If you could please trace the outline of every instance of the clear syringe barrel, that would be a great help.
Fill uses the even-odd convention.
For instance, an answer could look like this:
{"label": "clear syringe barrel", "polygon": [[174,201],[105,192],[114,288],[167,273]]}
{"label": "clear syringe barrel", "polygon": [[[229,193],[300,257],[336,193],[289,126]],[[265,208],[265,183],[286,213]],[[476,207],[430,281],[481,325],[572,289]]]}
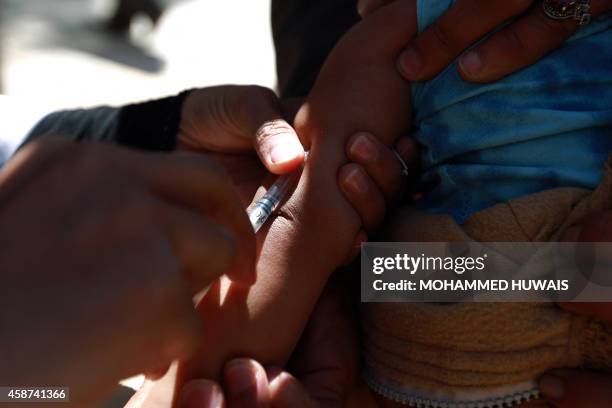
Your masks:
{"label": "clear syringe barrel", "polygon": [[278,207],[281,202],[289,195],[299,179],[301,171],[296,171],[296,172],[278,177],[276,181],[273,183],[262,197],[247,208],[247,214],[255,232],[258,232],[270,216]]}

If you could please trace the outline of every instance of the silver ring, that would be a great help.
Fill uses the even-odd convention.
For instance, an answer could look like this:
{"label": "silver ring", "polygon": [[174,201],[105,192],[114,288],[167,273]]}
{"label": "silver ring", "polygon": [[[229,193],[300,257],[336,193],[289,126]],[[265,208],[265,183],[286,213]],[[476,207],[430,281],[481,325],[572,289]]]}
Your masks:
{"label": "silver ring", "polygon": [[561,20],[572,18],[577,21],[580,26],[583,26],[589,24],[592,18],[590,2],[590,0],[544,0],[542,4],[543,10],[546,15],[552,19]]}
{"label": "silver ring", "polygon": [[410,173],[409,170],[409,168],[403,159],[396,150],[395,148],[391,148],[391,149],[400,163],[402,167],[402,171],[401,172],[402,176],[408,177]]}

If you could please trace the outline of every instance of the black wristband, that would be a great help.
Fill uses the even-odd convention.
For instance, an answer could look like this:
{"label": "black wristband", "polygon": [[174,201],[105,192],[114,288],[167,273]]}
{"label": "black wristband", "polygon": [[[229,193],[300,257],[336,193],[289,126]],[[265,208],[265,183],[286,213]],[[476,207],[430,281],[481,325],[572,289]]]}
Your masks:
{"label": "black wristband", "polygon": [[129,105],[122,108],[119,114],[117,129],[117,142],[121,145],[140,149],[160,151],[171,151],[175,149],[180,123],[183,103],[191,91],[189,90],[174,96],[142,103]]}

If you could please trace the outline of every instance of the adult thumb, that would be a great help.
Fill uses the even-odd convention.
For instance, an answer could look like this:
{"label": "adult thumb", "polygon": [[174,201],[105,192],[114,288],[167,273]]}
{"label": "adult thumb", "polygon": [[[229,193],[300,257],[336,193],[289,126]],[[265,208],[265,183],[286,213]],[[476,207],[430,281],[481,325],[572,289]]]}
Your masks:
{"label": "adult thumb", "polygon": [[296,132],[290,124],[285,119],[283,109],[276,95],[269,89],[256,86],[251,86],[243,90],[242,99],[238,105],[242,107],[240,114],[241,120],[246,127],[246,132],[255,136],[254,145],[256,151],[262,162],[271,173],[278,174],[284,174],[296,170],[304,161],[304,149]]}

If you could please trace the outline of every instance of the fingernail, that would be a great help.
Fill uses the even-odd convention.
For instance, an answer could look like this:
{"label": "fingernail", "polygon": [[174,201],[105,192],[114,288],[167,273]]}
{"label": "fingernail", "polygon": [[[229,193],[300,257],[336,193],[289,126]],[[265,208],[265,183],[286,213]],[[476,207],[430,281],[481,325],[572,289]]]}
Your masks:
{"label": "fingernail", "polygon": [[208,382],[208,384],[204,386],[193,386],[182,392],[179,402],[179,408],[221,408],[223,405],[223,397],[221,389],[215,384]]}
{"label": "fingernail", "polygon": [[474,77],[478,75],[482,68],[482,61],[478,52],[476,51],[470,51],[464,55],[460,57],[459,61],[459,65],[461,69],[466,75],[470,77]]}
{"label": "fingernail", "polygon": [[345,180],[349,188],[355,192],[361,194],[366,194],[368,191],[367,183],[360,169],[354,166],[349,172]]}
{"label": "fingernail", "polygon": [[350,153],[357,158],[362,161],[369,162],[375,161],[377,154],[376,147],[367,134],[359,133],[355,138],[350,148]]}
{"label": "fingernail", "polygon": [[421,58],[419,54],[414,50],[409,48],[402,52],[399,58],[399,63],[398,63],[400,72],[408,79],[415,79],[421,71],[423,67],[423,63]]}
{"label": "fingernail", "polygon": [[228,363],[225,369],[225,380],[227,384],[227,392],[233,396],[242,395],[252,390],[257,388],[255,368],[251,362],[247,359],[235,359]]}
{"label": "fingernail", "polygon": [[269,155],[270,161],[274,164],[278,164],[286,162],[293,160],[300,155],[303,151],[300,146],[297,146],[293,143],[281,142],[277,142],[272,148]]}
{"label": "fingernail", "polygon": [[555,400],[559,400],[563,398],[565,393],[565,384],[563,379],[559,377],[555,376],[551,374],[546,374],[540,378],[539,385],[540,391],[543,397],[547,399]]}

